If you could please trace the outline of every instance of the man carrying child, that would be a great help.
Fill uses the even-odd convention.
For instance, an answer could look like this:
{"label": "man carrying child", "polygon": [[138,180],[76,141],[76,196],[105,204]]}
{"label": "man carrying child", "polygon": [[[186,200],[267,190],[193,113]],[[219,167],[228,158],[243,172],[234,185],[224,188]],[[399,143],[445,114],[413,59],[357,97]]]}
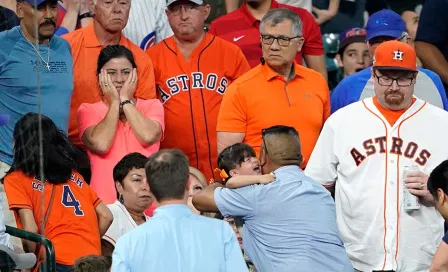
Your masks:
{"label": "man carrying child", "polygon": [[[231,146],[222,152],[232,154],[228,158],[234,158],[234,166],[230,169],[224,167],[220,170],[231,188],[242,187],[237,189],[223,188],[227,185],[216,182],[211,185],[193,197],[193,203],[198,210],[210,212],[219,212],[225,217],[241,217],[244,222],[243,233],[243,246],[245,251],[258,271],[280,271],[284,272],[297,271],[298,266],[303,271],[354,271],[346,254],[343,243],[340,237],[336,222],[334,201],[328,191],[303,173],[300,167],[302,160],[300,140],[297,132],[293,127],[275,126],[262,131],[262,144],[259,162],[254,156],[253,150]],[[223,163],[218,160],[218,164],[221,168]]]}

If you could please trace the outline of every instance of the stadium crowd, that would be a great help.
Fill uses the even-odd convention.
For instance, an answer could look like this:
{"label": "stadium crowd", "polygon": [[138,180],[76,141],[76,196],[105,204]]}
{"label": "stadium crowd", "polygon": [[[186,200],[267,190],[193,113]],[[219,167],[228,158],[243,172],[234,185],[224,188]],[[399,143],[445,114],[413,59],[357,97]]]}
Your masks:
{"label": "stadium crowd", "polygon": [[[448,0],[242,0],[0,0],[0,271],[103,272],[152,271],[183,272],[238,271],[399,272],[448,271],[448,233],[444,223],[448,216],[448,147],[442,143],[448,138],[448,33]],[[55,252],[47,252],[40,242],[15,237],[20,230],[49,239]],[[48,259],[54,262],[55,270],[46,266]]]}

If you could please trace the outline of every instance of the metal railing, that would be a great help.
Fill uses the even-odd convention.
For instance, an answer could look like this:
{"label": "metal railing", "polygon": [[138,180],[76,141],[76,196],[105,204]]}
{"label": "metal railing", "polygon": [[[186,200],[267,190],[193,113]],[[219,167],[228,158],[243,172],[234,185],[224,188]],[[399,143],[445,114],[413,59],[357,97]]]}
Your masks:
{"label": "metal railing", "polygon": [[[40,235],[26,231],[13,227],[6,225],[6,233],[12,236],[31,241],[41,245],[44,247],[46,255],[45,256],[45,261],[40,264],[40,272],[55,272],[56,270],[55,251],[52,242],[48,239]],[[39,259],[38,262],[39,264]]]}

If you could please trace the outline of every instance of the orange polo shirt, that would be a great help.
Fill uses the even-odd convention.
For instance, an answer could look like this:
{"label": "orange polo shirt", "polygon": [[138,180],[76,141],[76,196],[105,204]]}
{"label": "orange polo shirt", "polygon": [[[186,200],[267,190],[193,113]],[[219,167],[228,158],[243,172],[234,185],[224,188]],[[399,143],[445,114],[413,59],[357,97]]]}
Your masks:
{"label": "orange polo shirt", "polygon": [[324,123],[330,114],[330,107],[329,90],[325,79],[317,72],[294,63],[295,77],[287,83],[284,78],[269,68],[267,64],[257,66],[239,78],[231,84],[224,95],[218,117],[217,132],[230,132],[245,133],[244,143],[248,144],[254,148],[258,156],[262,140],[262,129],[277,125],[284,125],[294,127],[299,133],[304,161],[301,167],[305,167],[317,140]]}
{"label": "orange polo shirt", "polygon": [[[71,102],[69,129],[69,137],[71,142],[79,146],[83,146],[79,136],[77,121],[77,110],[82,103],[95,103],[101,101],[101,92],[96,73],[98,57],[104,46],[99,43],[94,30],[94,22],[86,27],[62,36],[68,41],[71,47],[74,65],[74,87]],[[148,99],[152,99],[156,98],[153,65],[150,58],[144,51],[134,44],[122,34],[119,44],[125,46],[132,51],[137,67],[138,82],[135,93],[136,98]]]}

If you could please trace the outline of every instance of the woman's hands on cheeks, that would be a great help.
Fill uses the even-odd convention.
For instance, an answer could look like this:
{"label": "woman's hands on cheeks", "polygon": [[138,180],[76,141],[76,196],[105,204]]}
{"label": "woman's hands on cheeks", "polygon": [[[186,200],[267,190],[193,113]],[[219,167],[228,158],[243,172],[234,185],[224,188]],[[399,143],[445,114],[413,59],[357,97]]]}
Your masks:
{"label": "woman's hands on cheeks", "polygon": [[134,67],[129,76],[122,87],[119,96],[120,94],[120,102],[127,100],[131,100],[134,99],[134,94],[136,89],[137,83],[137,71]]}
{"label": "woman's hands on cheeks", "polygon": [[110,76],[107,72],[106,70],[101,70],[100,74],[99,75],[99,83],[103,96],[107,99],[110,104],[118,102],[119,104],[119,97],[118,92],[113,84],[113,83]]}

